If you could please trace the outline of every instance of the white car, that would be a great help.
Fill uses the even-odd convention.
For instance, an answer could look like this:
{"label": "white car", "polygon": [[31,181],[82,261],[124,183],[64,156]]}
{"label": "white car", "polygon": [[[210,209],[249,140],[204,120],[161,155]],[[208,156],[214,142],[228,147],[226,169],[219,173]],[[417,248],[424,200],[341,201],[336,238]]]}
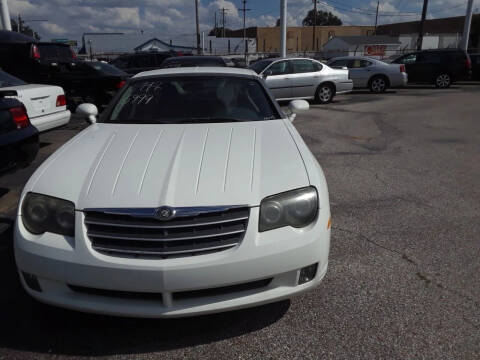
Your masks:
{"label": "white car", "polygon": [[276,99],[280,101],[295,99],[303,99],[314,100],[322,104],[326,104],[331,102],[335,95],[350,92],[353,88],[353,81],[349,79],[347,70],[339,69],[334,69],[318,61],[307,58],[272,58],[258,61],[252,64],[250,68],[263,77],[268,87]]}
{"label": "white car", "polygon": [[[330,239],[330,208],[326,181],[322,170],[291,122],[295,115],[285,116],[258,75],[250,70],[206,67],[156,70],[135,75],[97,121],[97,108],[91,104],[81,104],[77,110],[93,123],[64,145],[39,167],[23,189],[15,227],[15,257],[22,283],[28,293],[42,302],[87,312],[136,317],[178,317],[237,309],[277,301],[313,288],[321,281],[327,270]],[[297,99],[289,105],[294,112],[308,109],[307,101]]]}
{"label": "white car", "polygon": [[328,61],[328,65],[335,68],[348,68],[349,72],[349,78],[353,80],[353,86],[356,88],[367,88],[376,93],[380,93],[385,92],[388,88],[403,87],[407,85],[408,81],[408,77],[404,64],[390,64],[373,58],[361,56],[334,57]]}
{"label": "white car", "polygon": [[21,80],[1,70],[0,71],[0,91],[5,92],[11,92],[10,97],[16,98],[24,104],[31,123],[41,132],[67,124],[70,120],[71,115],[70,111],[66,109],[66,100],[64,92],[62,88],[58,86],[35,84],[28,84]]}

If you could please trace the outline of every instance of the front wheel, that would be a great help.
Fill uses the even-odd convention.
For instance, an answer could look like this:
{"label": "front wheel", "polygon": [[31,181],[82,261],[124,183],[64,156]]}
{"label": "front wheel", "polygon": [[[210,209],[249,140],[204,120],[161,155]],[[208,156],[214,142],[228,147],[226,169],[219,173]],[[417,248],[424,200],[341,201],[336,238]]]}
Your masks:
{"label": "front wheel", "polygon": [[449,74],[445,73],[438,75],[435,80],[435,86],[438,88],[446,88],[450,87],[451,83],[451,78]]}
{"label": "front wheel", "polygon": [[333,87],[329,84],[323,84],[318,87],[315,98],[316,98],[317,102],[324,104],[330,103],[333,99],[334,95],[334,91]]}
{"label": "front wheel", "polygon": [[382,93],[386,91],[388,86],[387,87],[387,82],[385,78],[382,76],[375,76],[370,82],[370,88],[371,92],[378,93]]}

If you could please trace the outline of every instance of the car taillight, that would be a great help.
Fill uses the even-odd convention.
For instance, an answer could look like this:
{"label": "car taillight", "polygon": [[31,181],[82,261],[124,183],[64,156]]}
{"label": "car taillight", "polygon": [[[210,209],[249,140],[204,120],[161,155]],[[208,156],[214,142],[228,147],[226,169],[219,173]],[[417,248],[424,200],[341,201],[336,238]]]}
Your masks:
{"label": "car taillight", "polygon": [[126,83],[125,79],[120,81],[115,84],[116,89],[121,89]]}
{"label": "car taillight", "polygon": [[30,124],[28,116],[26,110],[24,106],[20,106],[22,107],[16,107],[9,109],[10,114],[11,113],[13,120],[15,123],[17,127],[17,129],[21,129],[29,126]]}
{"label": "car taillight", "polygon": [[71,54],[73,59],[77,59],[77,55],[72,47],[70,47]]}
{"label": "car taillight", "polygon": [[465,61],[465,65],[467,70],[471,70],[471,60],[468,56]]}
{"label": "car taillight", "polygon": [[58,95],[57,98],[56,103],[56,107],[59,107],[66,106],[66,96],[64,95]]}
{"label": "car taillight", "polygon": [[40,59],[40,52],[38,46],[34,44],[32,44],[31,49],[31,58],[36,59]]}
{"label": "car taillight", "polygon": [[406,71],[405,65],[403,64],[401,64],[400,67],[400,72],[405,73]]}

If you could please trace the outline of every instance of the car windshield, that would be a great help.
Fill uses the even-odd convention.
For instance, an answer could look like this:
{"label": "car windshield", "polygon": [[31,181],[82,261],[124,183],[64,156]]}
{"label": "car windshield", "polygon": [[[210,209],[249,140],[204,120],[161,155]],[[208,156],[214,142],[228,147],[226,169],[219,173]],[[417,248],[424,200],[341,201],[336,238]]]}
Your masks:
{"label": "car windshield", "polygon": [[259,74],[269,65],[274,61],[271,60],[260,60],[262,61],[258,61],[250,65],[250,69],[254,71],[258,74]]}
{"label": "car windshield", "polygon": [[144,79],[132,82],[122,93],[112,110],[106,122],[117,123],[165,123],[169,124],[188,123],[202,123],[248,121],[257,121],[277,119],[281,117],[259,81],[255,79],[233,76],[217,75],[199,76],[191,75],[189,76],[168,76]]}
{"label": "car windshield", "polygon": [[0,88],[7,87],[25,85],[27,84],[24,81],[17,78],[1,70],[0,71]]}
{"label": "car windshield", "polygon": [[107,63],[106,63],[98,61],[96,62],[85,62],[85,64],[98,71],[107,75],[111,75],[120,76],[126,75],[126,73],[114,66]]}

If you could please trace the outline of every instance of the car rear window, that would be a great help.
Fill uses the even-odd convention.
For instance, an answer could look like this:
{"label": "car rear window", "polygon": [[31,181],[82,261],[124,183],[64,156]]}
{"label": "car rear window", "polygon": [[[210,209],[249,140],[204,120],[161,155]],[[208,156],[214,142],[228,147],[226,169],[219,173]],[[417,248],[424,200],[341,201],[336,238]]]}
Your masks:
{"label": "car rear window", "polygon": [[251,64],[249,68],[259,74],[268,66],[274,61],[272,60],[261,60]]}
{"label": "car rear window", "polygon": [[167,76],[138,80],[133,82],[123,91],[106,122],[121,123],[166,123],[171,124],[182,123],[222,122],[271,120],[281,118],[263,87],[257,79],[220,75],[209,75],[196,76]]}
{"label": "car rear window", "polygon": [[107,63],[102,62],[98,61],[99,62],[90,62],[92,63],[86,62],[88,66],[98,71],[107,75],[111,75],[120,76],[126,75],[126,73],[114,66]]}
{"label": "car rear window", "polygon": [[73,56],[71,50],[69,46],[56,45],[52,44],[38,44],[39,52],[40,50],[40,55],[42,59],[55,59],[64,58],[73,59]]}
{"label": "car rear window", "polygon": [[26,82],[11,75],[1,70],[0,71],[0,88],[7,87],[15,86],[26,85]]}

